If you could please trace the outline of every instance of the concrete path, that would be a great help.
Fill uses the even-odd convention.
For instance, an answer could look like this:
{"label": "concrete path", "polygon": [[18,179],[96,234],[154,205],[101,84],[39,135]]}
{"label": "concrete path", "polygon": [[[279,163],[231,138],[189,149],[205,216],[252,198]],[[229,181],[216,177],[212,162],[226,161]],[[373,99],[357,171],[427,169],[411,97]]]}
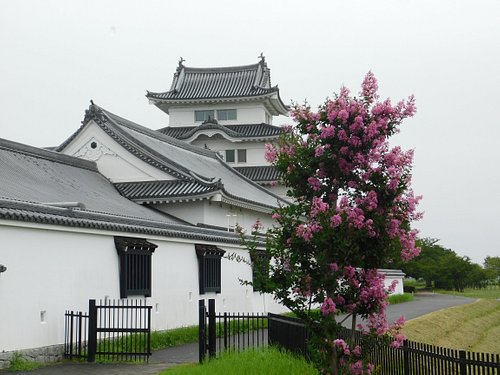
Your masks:
{"label": "concrete path", "polygon": [[[193,343],[185,345],[161,350],[154,352],[150,359],[148,364],[95,364],[67,362],[48,366],[34,371],[26,372],[17,372],[14,374],[23,375],[99,375],[150,375],[157,374],[163,370],[182,363],[198,362],[198,343]],[[409,320],[428,313],[449,307],[473,302],[475,299],[451,295],[445,295],[429,293],[423,293],[415,296],[414,301],[388,306],[387,313],[388,322],[391,323],[396,320],[399,316],[404,315],[407,320]],[[9,374],[9,372],[4,371],[0,371],[0,375]]]}

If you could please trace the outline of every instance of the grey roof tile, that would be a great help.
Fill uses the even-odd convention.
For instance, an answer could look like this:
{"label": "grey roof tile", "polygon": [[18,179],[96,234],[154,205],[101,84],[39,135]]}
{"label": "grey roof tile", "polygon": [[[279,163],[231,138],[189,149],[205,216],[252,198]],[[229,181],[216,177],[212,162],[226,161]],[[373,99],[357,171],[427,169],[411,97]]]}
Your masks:
{"label": "grey roof tile", "polygon": [[95,163],[66,155],[20,144],[0,139],[0,198],[4,198],[24,202],[46,203],[51,202],[79,202],[83,204],[88,212],[99,212],[122,217],[143,219],[167,222],[176,222],[176,220],[137,204],[121,196],[110,182],[98,172]]}
{"label": "grey roof tile", "polygon": [[179,103],[193,101],[218,101],[236,98],[272,98],[276,101],[275,105],[276,114],[286,115],[289,109],[279,97],[279,90],[277,86],[271,86],[270,70],[262,55],[261,61],[256,64],[240,66],[209,68],[196,68],[184,66],[181,60],[173,78],[170,90],[165,92],[147,92],[146,97],[155,104],[162,103]]}
{"label": "grey roof tile", "polygon": [[151,98],[162,99],[207,99],[237,97],[259,96],[278,91],[278,87],[271,87],[269,70],[265,63],[259,62],[260,63],[250,65],[230,67],[212,68],[199,68],[187,67],[180,65],[175,74],[169,91],[161,93],[148,92],[147,96]]}
{"label": "grey roof tile", "polygon": [[267,210],[276,208],[279,202],[286,203],[283,199],[241,175],[228,165],[213,151],[198,147],[165,135],[139,125],[115,115],[95,105],[91,105],[85,117],[83,126],[57,149],[62,151],[83,129],[86,123],[92,119],[107,133],[116,141],[129,151],[149,164],[166,172],[180,180],[189,181],[195,180],[203,184],[211,184],[221,179],[221,191],[231,199],[261,207]]}
{"label": "grey roof tile", "polygon": [[198,197],[218,191],[221,189],[221,185],[219,181],[212,184],[204,184],[196,180],[190,181],[169,180],[165,181],[149,181],[137,182],[115,183],[114,185],[121,194],[131,200],[157,201],[157,202],[179,198],[192,197]]}
{"label": "grey roof tile", "polygon": [[[183,238],[190,238],[209,241],[213,240],[234,243],[239,243],[239,237],[226,231],[196,227],[174,217],[138,204],[120,195],[111,183],[98,172],[95,163],[54,152],[0,139],[0,219],[74,227],[137,233]],[[84,208],[65,208],[56,206],[49,202],[80,202]]]}
{"label": "grey roof tile", "polygon": [[279,181],[281,176],[278,170],[273,166],[248,166],[244,167],[234,167],[237,171],[253,181],[258,182],[272,182]]}
{"label": "grey roof tile", "polygon": [[199,131],[216,129],[214,130],[219,130],[234,138],[241,138],[248,139],[255,138],[259,139],[266,138],[275,138],[282,134],[283,132],[282,128],[268,124],[263,123],[257,124],[249,124],[227,125],[209,123],[205,123],[198,126],[167,127],[157,130],[160,133],[179,139],[183,140],[191,137]]}
{"label": "grey roof tile", "polygon": [[136,218],[130,218],[93,212],[73,210],[48,206],[30,202],[23,202],[5,199],[0,199],[0,219],[73,227],[87,228],[91,229],[143,234],[179,238],[185,238],[208,241],[216,241],[228,243],[240,243],[239,236],[225,230],[218,230],[207,228],[201,228],[197,226],[179,224]]}

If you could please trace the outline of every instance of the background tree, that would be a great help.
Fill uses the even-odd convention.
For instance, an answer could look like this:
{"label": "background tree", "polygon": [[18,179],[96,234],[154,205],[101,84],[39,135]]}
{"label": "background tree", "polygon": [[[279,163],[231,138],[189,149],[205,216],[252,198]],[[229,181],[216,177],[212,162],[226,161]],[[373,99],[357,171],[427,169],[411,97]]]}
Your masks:
{"label": "background tree", "polygon": [[461,257],[451,250],[445,248],[438,244],[436,239],[425,238],[416,241],[421,248],[420,256],[408,262],[396,262],[395,265],[402,269],[407,275],[417,279],[425,279],[427,287],[433,287],[451,290],[463,291],[465,287],[480,287],[484,286],[488,278],[485,270],[480,266],[471,262],[470,258],[466,257]]}
{"label": "background tree", "polygon": [[[384,318],[388,292],[384,288],[384,277],[377,272],[378,267],[399,257],[409,261],[421,251],[415,244],[416,231],[410,229],[411,222],[422,216],[415,210],[420,197],[415,197],[411,188],[411,168],[413,152],[389,147],[388,138],[396,133],[403,119],[413,116],[415,109],[413,96],[392,106],[391,100],[378,101],[377,81],[370,71],[364,79],[359,97],[353,97],[345,87],[332,99],[326,101],[316,113],[307,106],[295,106],[292,112],[297,126],[286,128],[277,145],[267,145],[266,158],[280,171],[293,203],[276,211],[273,216],[278,225],[269,231],[266,252],[271,261],[269,276],[263,286],[264,290],[274,293],[277,299],[305,321],[313,335],[311,341],[317,365],[326,374],[370,374],[374,368],[367,359],[368,349],[353,345],[353,341],[338,339],[341,324],[337,320],[338,313],[348,313],[352,318],[352,327],[355,328],[359,316],[367,320],[365,342],[372,335],[395,334],[393,345],[400,345],[404,337],[398,333],[403,320],[390,327]],[[321,306],[320,312],[312,310],[312,306]]]}
{"label": "background tree", "polygon": [[484,264],[484,268],[487,274],[487,278],[490,280],[494,280],[496,283],[500,283],[500,257],[495,257],[487,256],[485,259]]}

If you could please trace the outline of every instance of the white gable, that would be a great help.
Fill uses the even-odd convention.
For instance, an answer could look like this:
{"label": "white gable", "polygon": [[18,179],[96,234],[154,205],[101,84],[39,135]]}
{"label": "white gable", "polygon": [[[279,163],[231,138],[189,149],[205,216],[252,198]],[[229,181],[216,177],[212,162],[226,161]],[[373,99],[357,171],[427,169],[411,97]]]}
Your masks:
{"label": "white gable", "polygon": [[154,181],[157,180],[175,180],[175,178],[137,158],[119,144],[98,126],[94,121],[90,121],[82,131],[61,152],[65,154],[93,161],[95,161],[100,172],[112,182]]}

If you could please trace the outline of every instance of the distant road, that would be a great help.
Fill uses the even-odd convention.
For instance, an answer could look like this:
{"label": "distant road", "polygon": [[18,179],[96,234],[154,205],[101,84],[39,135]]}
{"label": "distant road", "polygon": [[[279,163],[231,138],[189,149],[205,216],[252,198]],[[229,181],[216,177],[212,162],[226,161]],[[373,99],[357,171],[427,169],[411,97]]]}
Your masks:
{"label": "distant road", "polygon": [[390,324],[398,318],[398,317],[402,315],[408,320],[439,310],[450,307],[474,302],[476,298],[471,298],[453,295],[432,293],[419,293],[414,296],[413,301],[393,305],[389,305],[387,309],[387,319]]}

